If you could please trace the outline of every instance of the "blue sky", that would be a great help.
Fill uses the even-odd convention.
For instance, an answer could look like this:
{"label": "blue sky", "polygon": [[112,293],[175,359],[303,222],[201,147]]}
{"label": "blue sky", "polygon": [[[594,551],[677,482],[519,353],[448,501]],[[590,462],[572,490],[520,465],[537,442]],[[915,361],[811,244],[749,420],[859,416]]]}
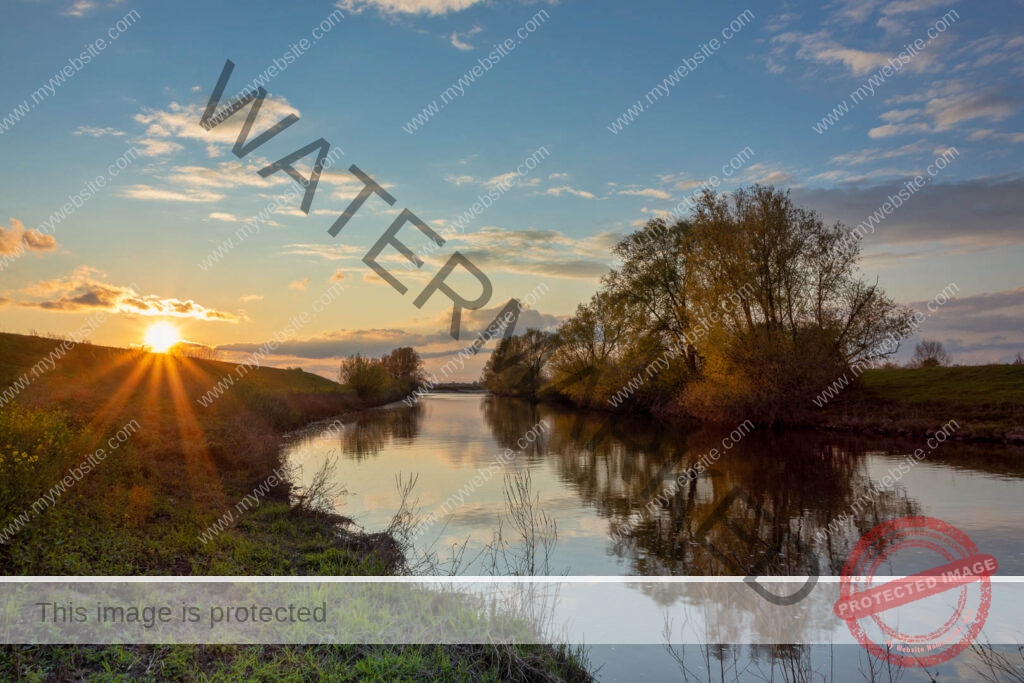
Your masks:
{"label": "blue sky", "polygon": [[[406,342],[443,355],[451,304],[438,293],[420,310],[411,302],[455,249],[470,255],[492,281],[495,291],[484,312],[466,315],[470,326],[488,321],[505,301],[546,286],[527,321],[552,326],[594,291],[610,259],[608,246],[643,221],[671,210],[701,182],[716,174],[723,192],[751,182],[775,183],[831,221],[860,224],[914,176],[928,176],[926,187],[882,220],[864,242],[864,272],[901,301],[921,304],[954,282],[961,291],[922,328],[925,335],[946,340],[961,363],[1008,359],[1024,347],[1021,269],[1023,230],[1021,78],[1024,72],[1023,4],[1009,1],[974,3],[898,0],[690,4],[413,0],[238,4],[20,0],[7,4],[0,32],[0,120],[4,117],[0,254],[9,250],[133,147],[130,163],[62,221],[48,240],[35,240],[0,272],[0,312],[5,330],[69,332],[98,310],[114,313],[93,335],[96,343],[134,344],[155,319],[172,320],[187,339],[240,353],[262,343],[339,281],[346,289],[282,346],[279,363],[328,372],[338,357],[356,350],[378,352]],[[380,261],[410,288],[404,296],[372,274],[361,258],[404,207],[439,231],[468,210],[501,179],[542,148],[541,161],[415,271],[390,247]],[[264,83],[268,94],[252,135],[294,112],[301,120],[239,161],[230,151],[247,109],[207,133],[198,121],[227,58],[236,65],[226,92],[234,94],[305,39],[309,47]],[[290,185],[283,172],[263,180],[255,171],[320,137],[345,152],[322,176],[308,217],[299,212],[297,199],[206,269],[198,264]],[[336,239],[325,232],[363,186],[346,168],[355,163],[397,198],[393,207],[372,196]],[[515,46],[410,134],[409,122],[508,38]],[[926,45],[883,79],[876,73],[919,38]],[[34,101],[33,94],[70,63],[72,74]],[[399,236],[415,251],[427,240],[408,225]],[[480,288],[467,274],[452,281],[472,299]],[[932,177],[926,171],[950,146],[957,150]],[[857,102],[849,96],[873,77],[873,94]],[[732,178],[723,178],[722,167],[748,149]],[[79,71],[71,61],[91,45],[96,53]],[[632,107],[635,118],[615,133],[608,128]],[[846,111],[825,129],[821,119],[846,102]],[[674,72],[665,96],[647,97]],[[704,61],[678,72],[704,46]]]}

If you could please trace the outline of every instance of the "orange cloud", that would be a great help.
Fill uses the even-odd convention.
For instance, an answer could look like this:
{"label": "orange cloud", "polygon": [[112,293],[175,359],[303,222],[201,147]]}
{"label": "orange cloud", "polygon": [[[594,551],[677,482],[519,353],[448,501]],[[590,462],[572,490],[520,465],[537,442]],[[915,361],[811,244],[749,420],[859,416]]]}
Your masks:
{"label": "orange cloud", "polygon": [[41,300],[22,300],[17,302],[19,306],[50,311],[73,312],[93,310],[101,310],[132,315],[176,317],[210,321],[238,322],[239,317],[230,313],[207,308],[193,301],[141,293],[137,285],[123,286],[103,281],[105,274],[89,266],[82,266],[69,275],[55,280],[42,281],[21,291]]}

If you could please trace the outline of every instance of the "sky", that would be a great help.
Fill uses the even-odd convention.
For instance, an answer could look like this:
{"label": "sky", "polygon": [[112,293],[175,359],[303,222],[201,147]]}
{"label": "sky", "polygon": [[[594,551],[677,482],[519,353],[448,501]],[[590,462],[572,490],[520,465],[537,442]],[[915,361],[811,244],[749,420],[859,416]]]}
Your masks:
{"label": "sky", "polygon": [[[876,216],[864,238],[862,271],[897,300],[922,308],[952,284],[957,288],[922,324],[922,335],[944,341],[959,363],[1007,361],[1024,349],[1022,102],[1024,2],[1010,0],[970,3],[929,0],[716,3],[483,0],[352,0],[294,3],[106,2],[102,0],[11,0],[0,24],[0,260],[0,329],[66,335],[86,324],[94,344],[140,344],[154,322],[171,321],[187,341],[217,347],[229,361],[251,352],[276,335],[285,340],[266,362],[332,375],[341,356],[414,345],[434,370],[490,321],[508,299],[534,294],[520,325],[554,327],[595,291],[611,266],[610,246],[652,217],[690,213],[683,200],[708,183],[725,192],[759,181],[790,189],[794,200],[852,228]],[[456,251],[468,257],[493,285],[483,309],[463,313],[461,344],[449,337],[453,302],[440,290],[413,304]],[[267,93],[240,159],[232,152],[249,107],[207,131],[199,122],[228,59],[234,64],[221,105],[259,77]],[[320,139],[329,143],[330,159],[303,213],[301,188],[282,170],[261,177],[257,172]],[[362,260],[404,210],[449,239],[434,251],[416,225],[407,221],[396,237],[426,261],[417,269],[389,244],[377,259],[406,290],[402,294]],[[365,185],[348,167],[356,165],[396,201],[372,193],[336,237],[327,232]],[[483,286],[461,266],[446,281],[469,301],[479,298]],[[897,206],[882,206],[920,175],[922,185]],[[252,140],[291,114],[299,118],[259,145]],[[451,378],[476,379],[484,353]],[[293,163],[308,178],[316,151]],[[263,211],[257,230],[242,228]],[[27,232],[49,221],[49,234]]]}

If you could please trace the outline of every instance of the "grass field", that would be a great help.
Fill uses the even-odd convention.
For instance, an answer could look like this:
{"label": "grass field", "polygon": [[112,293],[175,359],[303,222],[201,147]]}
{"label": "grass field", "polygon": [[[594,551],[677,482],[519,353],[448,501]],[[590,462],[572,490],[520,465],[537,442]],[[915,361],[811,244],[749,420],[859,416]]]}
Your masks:
{"label": "grass field", "polygon": [[865,390],[868,396],[883,398],[897,403],[915,404],[937,402],[952,405],[998,405],[1003,404],[1024,405],[1024,365],[989,365],[985,366],[944,367],[913,369],[904,368],[867,371],[863,376]]}
{"label": "grass field", "polygon": [[[254,369],[239,377],[234,364],[80,344],[59,356],[50,355],[61,340],[0,333],[0,392],[7,391],[0,409],[0,572],[12,575],[381,575],[401,571],[404,559],[400,545],[386,533],[366,533],[342,517],[291,505],[292,487],[287,481],[271,488],[259,505],[234,516],[232,523],[204,542],[199,536],[280,466],[280,435],[308,423],[369,407],[346,387],[302,370]],[[310,646],[306,647],[142,646],[73,647],[0,646],[0,681],[368,680],[590,680],[577,655],[558,648],[486,646]],[[54,486],[101,448],[106,455],[55,495]],[[237,380],[206,408],[196,401],[232,372]],[[54,362],[36,365],[49,356]]]}
{"label": "grass field", "polygon": [[957,438],[991,441],[1024,441],[1024,366],[1008,365],[989,365],[914,369],[904,368],[869,370],[862,375],[862,387],[849,389],[836,401],[831,401],[824,412],[826,426],[857,431],[923,435],[934,431],[953,419],[959,424]]}

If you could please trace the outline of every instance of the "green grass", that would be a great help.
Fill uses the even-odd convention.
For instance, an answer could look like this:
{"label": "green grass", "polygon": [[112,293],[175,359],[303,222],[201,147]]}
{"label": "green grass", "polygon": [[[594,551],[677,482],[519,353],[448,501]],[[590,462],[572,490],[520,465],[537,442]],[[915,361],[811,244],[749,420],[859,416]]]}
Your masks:
{"label": "green grass", "polygon": [[872,370],[864,373],[863,377],[865,393],[870,396],[884,398],[890,401],[912,404],[937,402],[952,405],[987,405],[1010,404],[1024,405],[1024,366],[1004,365],[978,366]]}
{"label": "green grass", "polygon": [[236,683],[255,681],[277,682],[346,681],[583,681],[591,680],[576,663],[577,654],[564,649],[533,646],[493,646],[473,645],[451,646],[386,646],[364,645],[314,646],[208,646],[33,646],[0,648],[0,672],[8,672],[6,680],[21,683],[64,682],[109,683],[127,681],[162,683],[166,681]]}
{"label": "green grass", "polygon": [[861,376],[861,385],[849,388],[828,404],[819,416],[826,427],[860,432],[927,436],[954,419],[958,425],[955,438],[984,441],[1024,441],[1024,366],[1002,365],[949,367],[917,369],[902,368],[869,370]]}

